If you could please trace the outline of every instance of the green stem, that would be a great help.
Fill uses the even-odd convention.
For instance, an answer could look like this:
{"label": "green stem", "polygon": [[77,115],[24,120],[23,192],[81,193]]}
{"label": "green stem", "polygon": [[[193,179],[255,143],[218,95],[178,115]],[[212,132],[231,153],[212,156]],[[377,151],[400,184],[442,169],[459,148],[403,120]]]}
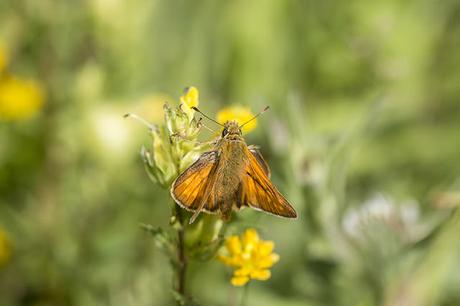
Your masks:
{"label": "green stem", "polygon": [[240,306],[246,306],[248,302],[249,298],[249,288],[250,282],[248,282],[244,287],[242,295],[241,300]]}
{"label": "green stem", "polygon": [[179,223],[178,235],[177,254],[178,263],[177,267],[176,278],[176,290],[181,296],[186,297],[186,275],[188,264],[188,262],[185,251],[185,229],[184,218],[183,213],[180,207],[176,204],[176,216]]}

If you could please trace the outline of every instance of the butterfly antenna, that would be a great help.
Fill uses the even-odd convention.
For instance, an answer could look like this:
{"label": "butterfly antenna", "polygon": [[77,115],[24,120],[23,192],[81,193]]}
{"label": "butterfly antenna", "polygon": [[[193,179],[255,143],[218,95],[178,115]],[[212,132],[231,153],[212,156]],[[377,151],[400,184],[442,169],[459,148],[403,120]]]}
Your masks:
{"label": "butterfly antenna", "polygon": [[155,125],[148,122],[148,121],[141,117],[135,114],[131,113],[128,113],[123,116],[124,118],[128,118],[129,117],[134,119],[138,121],[149,128],[149,130],[153,130],[157,127]]}
{"label": "butterfly antenna", "polygon": [[201,117],[198,121],[198,125],[203,127],[209,131],[211,132],[215,132],[217,131],[213,130],[207,126],[202,122],[202,118]]}
{"label": "butterfly antenna", "polygon": [[209,120],[221,126],[225,126],[215,120],[211,118],[202,112],[196,107],[192,106],[194,107],[191,107],[191,108],[199,113]]}
{"label": "butterfly antenna", "polygon": [[265,108],[249,120],[244,123],[243,124],[238,127],[241,128],[248,123],[254,120],[265,112],[269,109],[269,106],[266,106]]}

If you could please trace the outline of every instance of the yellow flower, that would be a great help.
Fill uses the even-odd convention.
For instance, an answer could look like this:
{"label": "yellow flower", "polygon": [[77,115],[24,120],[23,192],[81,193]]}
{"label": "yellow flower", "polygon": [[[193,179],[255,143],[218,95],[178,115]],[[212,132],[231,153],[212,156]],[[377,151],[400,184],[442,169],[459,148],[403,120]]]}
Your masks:
{"label": "yellow flower", "polygon": [[269,268],[270,268],[279,260],[279,256],[275,253],[273,253],[274,245],[273,241],[265,241],[260,239],[256,230],[254,229],[248,229],[240,236],[231,236],[227,238],[225,245],[228,255],[219,255],[218,258],[222,263],[235,269],[231,281],[232,285],[237,286],[244,286],[250,279],[265,280],[269,279],[271,275]]}
{"label": "yellow flower", "polygon": [[6,77],[0,81],[0,120],[18,120],[27,119],[35,115],[42,108],[44,100],[44,90],[34,81],[21,79],[13,77]]}
{"label": "yellow flower", "polygon": [[[228,121],[232,120],[236,120],[240,125],[245,123],[254,117],[254,115],[248,107],[238,106],[231,106],[225,108],[218,112],[216,118],[219,123],[224,124]],[[247,133],[254,129],[257,125],[257,120],[255,119],[242,127],[243,132]]]}
{"label": "yellow flower", "polygon": [[191,108],[194,107],[198,107],[199,103],[199,92],[197,88],[192,86],[190,87],[186,87],[183,94],[180,98],[181,105],[181,109],[185,112],[188,117],[190,123],[193,119],[195,111]]}
{"label": "yellow flower", "polygon": [[199,92],[197,88],[192,86],[184,89],[184,94],[181,96],[180,101],[180,102],[184,104],[190,108],[193,107],[197,107],[199,104]]}
{"label": "yellow flower", "polygon": [[151,93],[142,97],[138,102],[134,109],[134,113],[142,114],[143,117],[148,118],[149,122],[156,123],[161,123],[164,117],[163,112],[163,107],[166,101],[170,101],[172,97],[162,94]]}
{"label": "yellow flower", "polygon": [[0,267],[1,267],[7,263],[11,255],[11,246],[7,236],[5,232],[0,227]]}

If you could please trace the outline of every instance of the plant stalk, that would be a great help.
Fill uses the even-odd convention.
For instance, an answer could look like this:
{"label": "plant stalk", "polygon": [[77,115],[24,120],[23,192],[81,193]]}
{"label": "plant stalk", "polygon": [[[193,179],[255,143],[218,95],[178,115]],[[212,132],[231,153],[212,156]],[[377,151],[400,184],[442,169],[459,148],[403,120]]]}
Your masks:
{"label": "plant stalk", "polygon": [[248,305],[249,293],[249,289],[250,281],[244,286],[242,295],[241,300],[240,306],[246,306]]}
{"label": "plant stalk", "polygon": [[185,225],[183,213],[180,207],[176,204],[176,213],[177,219],[179,223],[177,246],[177,254],[178,264],[176,274],[176,291],[182,296],[186,299],[186,274],[188,266],[188,262],[186,254],[185,245]]}

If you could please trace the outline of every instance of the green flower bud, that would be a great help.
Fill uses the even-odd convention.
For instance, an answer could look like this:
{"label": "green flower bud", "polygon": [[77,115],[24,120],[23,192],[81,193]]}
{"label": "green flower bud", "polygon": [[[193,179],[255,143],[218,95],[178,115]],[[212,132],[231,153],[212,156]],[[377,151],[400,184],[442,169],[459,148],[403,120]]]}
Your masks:
{"label": "green flower bud", "polygon": [[198,121],[193,118],[194,112],[187,103],[193,106],[197,105],[198,92],[195,87],[190,95],[185,94],[181,99],[181,103],[177,108],[173,109],[167,104],[163,106],[165,122],[164,126],[155,126],[150,131],[152,139],[152,149],[148,150],[142,147],[141,154],[147,172],[152,181],[159,184],[167,189],[175,178],[198,158],[203,151],[203,146],[197,145],[196,142],[200,128]]}

